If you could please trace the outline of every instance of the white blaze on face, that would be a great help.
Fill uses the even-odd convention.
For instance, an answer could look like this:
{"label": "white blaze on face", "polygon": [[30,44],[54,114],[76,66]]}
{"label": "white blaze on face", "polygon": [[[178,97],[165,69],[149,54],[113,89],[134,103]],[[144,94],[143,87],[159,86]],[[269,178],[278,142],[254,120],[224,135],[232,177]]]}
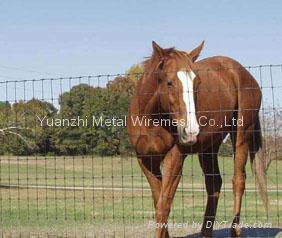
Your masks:
{"label": "white blaze on face", "polygon": [[197,121],[196,114],[195,104],[194,99],[193,82],[195,77],[196,77],[195,73],[192,71],[186,72],[188,71],[179,71],[178,70],[177,75],[182,84],[183,92],[183,98],[186,108],[187,116],[186,120],[187,124],[187,128],[185,131],[190,134],[197,135],[199,134],[199,125]]}

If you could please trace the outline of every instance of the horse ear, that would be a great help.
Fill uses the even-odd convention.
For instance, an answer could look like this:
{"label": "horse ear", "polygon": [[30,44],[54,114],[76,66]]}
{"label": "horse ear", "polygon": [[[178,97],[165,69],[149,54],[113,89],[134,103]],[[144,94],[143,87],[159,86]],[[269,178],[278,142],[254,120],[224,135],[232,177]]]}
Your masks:
{"label": "horse ear", "polygon": [[188,54],[193,62],[196,61],[196,60],[199,56],[203,48],[204,44],[205,41],[203,41],[200,45],[189,53]]}
{"label": "horse ear", "polygon": [[159,56],[163,56],[163,49],[154,41],[152,41],[152,43],[153,53],[159,55]]}

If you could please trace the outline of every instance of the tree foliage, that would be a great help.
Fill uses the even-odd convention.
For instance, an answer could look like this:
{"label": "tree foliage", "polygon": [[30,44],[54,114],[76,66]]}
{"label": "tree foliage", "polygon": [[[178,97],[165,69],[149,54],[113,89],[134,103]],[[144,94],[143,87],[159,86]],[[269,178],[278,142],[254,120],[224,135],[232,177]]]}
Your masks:
{"label": "tree foliage", "polygon": [[[101,117],[110,119],[114,118],[124,118],[127,114],[128,106],[136,84],[142,72],[142,67],[138,65],[133,65],[124,76],[119,76],[108,82],[105,87],[94,87],[87,84],[82,84],[76,85],[68,91],[62,93],[59,97],[59,111],[49,102],[33,99],[26,102],[20,101],[13,104],[6,102],[0,102],[0,129],[10,128],[8,134],[8,130],[0,136],[1,147],[0,154],[30,155],[35,154],[44,154],[66,155],[87,154],[114,155],[127,153],[131,150],[126,133],[125,127],[119,126],[105,126],[93,123],[93,115],[97,120]],[[47,120],[78,119],[87,119],[89,124],[82,126],[50,126]]]}
{"label": "tree foliage", "polygon": [[[105,87],[94,87],[87,84],[81,84],[73,86],[70,90],[62,93],[59,97],[58,101],[59,105],[58,109],[52,104],[48,102],[39,100],[34,98],[28,101],[18,101],[12,104],[8,102],[0,102],[0,154],[29,155],[44,155],[48,154],[59,155],[81,155],[85,154],[112,155],[126,154],[132,151],[128,138],[125,127],[121,126],[107,126],[93,123],[93,116],[97,121],[101,117],[109,119],[120,118],[124,120],[127,112],[130,99],[134,92],[136,84],[141,76],[143,70],[140,65],[133,65],[125,74],[117,77],[107,83]],[[264,138],[265,162],[268,167],[272,161],[278,158],[282,159],[281,152],[281,130],[282,120],[281,112],[277,111],[275,115],[265,115],[264,122],[264,126],[270,130],[264,130]],[[79,117],[84,120],[88,119],[88,124],[83,126],[51,126],[45,121],[41,124],[39,118],[58,119],[70,119]],[[219,152],[221,156],[231,156],[233,151],[231,142],[229,138],[221,147]],[[273,125],[276,125],[277,134],[266,132],[270,131],[274,131]],[[275,124],[273,118],[277,118]]]}

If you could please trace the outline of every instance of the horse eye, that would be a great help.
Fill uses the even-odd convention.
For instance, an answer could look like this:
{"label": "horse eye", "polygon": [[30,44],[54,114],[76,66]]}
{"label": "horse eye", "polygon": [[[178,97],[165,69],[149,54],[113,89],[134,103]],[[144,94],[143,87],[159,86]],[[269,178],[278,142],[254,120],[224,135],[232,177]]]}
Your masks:
{"label": "horse eye", "polygon": [[173,85],[172,81],[170,79],[167,83],[168,87],[172,87]]}

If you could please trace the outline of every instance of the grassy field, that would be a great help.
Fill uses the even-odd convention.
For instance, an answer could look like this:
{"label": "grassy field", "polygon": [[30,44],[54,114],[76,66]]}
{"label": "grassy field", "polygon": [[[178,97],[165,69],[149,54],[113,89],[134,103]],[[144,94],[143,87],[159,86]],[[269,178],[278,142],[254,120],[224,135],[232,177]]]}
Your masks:
{"label": "grassy field", "polygon": [[[72,237],[76,236],[115,237],[152,236],[154,229],[150,224],[153,220],[154,211],[149,186],[140,169],[135,158],[127,157],[46,157],[0,157],[0,230],[4,236],[30,236],[37,235],[41,237],[54,236],[65,236]],[[176,228],[172,229],[172,235],[183,235],[200,230],[193,225],[201,222],[205,206],[206,196],[204,188],[204,180],[196,156],[186,158],[183,176],[176,195],[170,217],[170,223],[183,223],[189,226],[180,229]],[[242,221],[250,224],[254,222],[271,223],[273,227],[281,227],[282,207],[282,161],[274,161],[269,169],[268,174],[268,185],[270,201],[270,209],[267,217],[260,199],[255,189],[255,182],[250,170],[250,164],[247,165],[247,184],[242,207]],[[231,221],[233,201],[231,180],[233,172],[233,163],[231,157],[220,158],[220,165],[224,180],[217,216],[218,221]]]}

